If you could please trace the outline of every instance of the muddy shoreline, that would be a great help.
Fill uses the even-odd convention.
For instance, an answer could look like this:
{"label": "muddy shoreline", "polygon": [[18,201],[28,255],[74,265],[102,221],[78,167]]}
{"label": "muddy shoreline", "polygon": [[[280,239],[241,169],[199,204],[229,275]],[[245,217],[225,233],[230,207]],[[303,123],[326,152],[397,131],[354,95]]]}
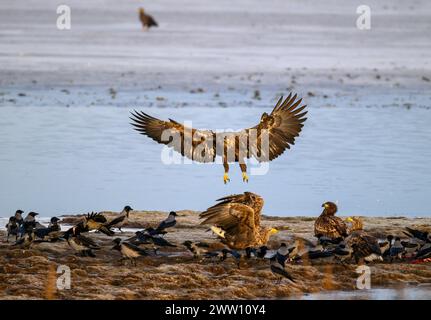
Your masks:
{"label": "muddy shoreline", "polygon": [[[112,249],[112,238],[99,233],[91,233],[90,236],[101,245],[102,249],[96,252],[96,258],[82,257],[76,255],[65,242],[36,244],[31,250],[16,249],[4,242],[6,232],[0,231],[0,299],[217,299],[221,297],[228,299],[273,299],[300,298],[306,295],[334,290],[349,291],[355,290],[357,275],[355,270],[357,266],[353,264],[345,266],[326,261],[314,261],[310,264],[296,263],[287,265],[287,269],[296,280],[294,284],[284,281],[277,285],[277,278],[270,272],[268,260],[241,260],[240,269],[232,258],[223,261],[195,258],[181,245],[184,240],[214,242],[214,247],[218,247],[218,241],[204,226],[200,226],[197,211],[180,211],[177,226],[166,235],[166,239],[178,246],[176,248],[160,249],[159,254],[140,258],[135,266],[120,261],[120,254]],[[373,288],[384,288],[413,286],[431,283],[431,263],[413,264],[406,262],[370,264]],[[297,236],[313,240],[312,233],[313,219],[309,217],[265,217],[262,224],[284,229],[272,238],[268,245],[272,249],[276,249],[280,242],[292,243]],[[365,217],[365,229],[380,238],[389,233],[402,236],[403,227],[429,228],[431,218],[413,218],[395,217],[391,218]],[[133,211],[127,228],[139,228],[157,225],[166,216],[166,212]],[[69,266],[71,273],[71,290],[56,290],[56,271],[59,265]],[[75,216],[64,216],[63,223],[75,223],[79,217]],[[117,233],[114,237],[128,238],[133,234],[133,229],[127,232]],[[108,218],[115,216],[115,212],[104,212]]]}

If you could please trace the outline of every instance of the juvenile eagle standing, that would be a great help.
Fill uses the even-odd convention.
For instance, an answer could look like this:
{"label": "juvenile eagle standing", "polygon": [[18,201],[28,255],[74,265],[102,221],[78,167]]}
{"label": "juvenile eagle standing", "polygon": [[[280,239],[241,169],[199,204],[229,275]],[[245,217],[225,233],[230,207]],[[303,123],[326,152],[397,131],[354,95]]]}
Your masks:
{"label": "juvenile eagle standing", "polygon": [[350,234],[346,239],[347,244],[353,249],[353,254],[357,263],[358,263],[364,260],[368,262],[372,261],[377,260],[383,261],[381,249],[378,242],[377,238],[369,234],[363,230],[363,224],[362,220],[358,217],[350,217],[346,220],[351,223]]}
{"label": "juvenile eagle standing", "polygon": [[256,194],[249,192],[245,192],[244,194],[230,195],[217,200],[219,203],[209,208],[200,214],[200,218],[205,220],[201,224],[213,225],[213,231],[216,231],[224,243],[232,249],[238,250],[265,245],[271,235],[275,234],[278,230],[271,228],[264,228],[260,226],[260,217],[264,202],[263,198]]}
{"label": "juvenile eagle standing", "polygon": [[338,209],[336,204],[332,202],[326,202],[321,206],[325,208],[324,209],[320,216],[316,220],[314,226],[314,233],[317,238],[324,237],[337,241],[337,240],[341,241],[345,237],[347,236],[347,227],[343,220],[335,215]]}
{"label": "juvenile eagle standing", "polygon": [[271,114],[263,113],[259,122],[256,126],[236,132],[215,132],[211,130],[199,130],[185,126],[171,119],[167,121],[160,120],[145,113],[136,111],[132,112],[131,123],[139,133],[146,135],[159,143],[167,145],[188,158],[200,162],[214,162],[217,155],[222,158],[225,171],[223,179],[225,184],[230,180],[228,175],[229,167],[229,162],[239,162],[244,182],[248,182],[247,169],[244,159],[253,157],[260,162],[266,162],[271,161],[279,156],[294,143],[302,128],[307,111],[303,111],[306,105],[301,106],[302,99],[297,99],[297,95],[290,94],[285,100],[281,97],[274,108]]}
{"label": "juvenile eagle standing", "polygon": [[145,30],[146,30],[153,26],[158,26],[157,22],[154,19],[151,15],[147,15],[144,10],[143,8],[139,8],[139,18],[141,22],[144,29]]}

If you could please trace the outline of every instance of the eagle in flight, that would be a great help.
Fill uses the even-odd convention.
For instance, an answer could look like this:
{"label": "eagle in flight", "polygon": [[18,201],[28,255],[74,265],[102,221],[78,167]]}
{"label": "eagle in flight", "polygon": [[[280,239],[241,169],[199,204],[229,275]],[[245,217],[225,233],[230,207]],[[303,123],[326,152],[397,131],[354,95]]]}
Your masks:
{"label": "eagle in flight", "polygon": [[225,184],[230,180],[228,175],[229,163],[238,162],[242,172],[243,181],[248,182],[246,159],[253,157],[259,162],[266,162],[271,161],[281,155],[286,149],[290,149],[290,145],[294,145],[295,139],[301,131],[307,112],[303,110],[307,105],[301,105],[302,99],[297,99],[297,95],[291,93],[285,100],[281,97],[270,114],[263,113],[259,123],[253,127],[235,132],[217,132],[210,130],[201,130],[182,125],[174,120],[164,121],[153,117],[145,113],[134,110],[131,114],[132,124],[138,132],[147,136],[159,143],[167,145],[188,158],[200,162],[214,162],[217,155],[221,157],[224,165],[224,175],[223,179]]}

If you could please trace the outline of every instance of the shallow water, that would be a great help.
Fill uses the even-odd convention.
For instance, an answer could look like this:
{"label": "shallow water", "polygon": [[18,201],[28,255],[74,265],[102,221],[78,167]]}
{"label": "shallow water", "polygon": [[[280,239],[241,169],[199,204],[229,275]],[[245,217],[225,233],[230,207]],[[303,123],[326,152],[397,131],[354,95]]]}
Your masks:
{"label": "shallow water", "polygon": [[[44,216],[83,212],[91,210],[120,210],[126,203],[137,209],[154,210],[206,209],[220,196],[249,190],[262,195],[266,201],[263,213],[274,215],[318,215],[322,201],[331,200],[338,201],[341,214],[429,216],[428,201],[431,179],[429,164],[431,157],[431,112],[425,108],[375,107],[356,106],[352,107],[309,107],[309,118],[295,146],[270,164],[268,174],[251,176],[248,185],[242,182],[239,168],[232,164],[230,173],[231,181],[228,187],[222,183],[223,168],[221,164],[214,165],[184,164],[166,165],[161,162],[162,146],[134,131],[128,123],[129,110],[125,108],[107,107],[76,107],[70,108],[48,107],[0,107],[0,216],[7,217],[17,209],[38,211]],[[164,119],[169,117],[180,121],[193,120],[193,127],[204,128],[236,129],[254,125],[264,110],[258,107],[213,108],[203,106],[176,108],[142,108],[148,113]]]}
{"label": "shallow water", "polygon": [[344,291],[327,291],[299,296],[290,297],[291,299],[316,300],[388,300],[427,300],[431,299],[431,286],[426,284],[415,287],[387,288],[378,288],[366,290]]}

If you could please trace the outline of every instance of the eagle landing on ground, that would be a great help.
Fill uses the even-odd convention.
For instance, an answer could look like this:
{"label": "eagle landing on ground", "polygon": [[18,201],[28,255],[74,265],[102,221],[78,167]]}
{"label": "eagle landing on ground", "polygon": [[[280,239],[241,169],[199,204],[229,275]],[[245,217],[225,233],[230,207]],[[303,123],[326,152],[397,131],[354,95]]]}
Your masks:
{"label": "eagle landing on ground", "polygon": [[263,113],[259,123],[253,127],[235,132],[217,132],[210,130],[200,130],[185,126],[171,119],[167,121],[157,119],[143,112],[135,111],[131,113],[132,124],[138,132],[147,136],[159,143],[164,144],[188,158],[198,162],[214,162],[217,155],[222,158],[225,171],[223,179],[225,184],[230,180],[228,174],[230,162],[239,162],[244,182],[248,182],[247,169],[245,159],[254,158],[259,162],[269,162],[281,155],[285,150],[295,143],[295,139],[301,131],[307,111],[303,111],[307,105],[301,105],[302,99],[297,99],[297,95],[290,94],[284,101],[282,96],[270,114]]}

